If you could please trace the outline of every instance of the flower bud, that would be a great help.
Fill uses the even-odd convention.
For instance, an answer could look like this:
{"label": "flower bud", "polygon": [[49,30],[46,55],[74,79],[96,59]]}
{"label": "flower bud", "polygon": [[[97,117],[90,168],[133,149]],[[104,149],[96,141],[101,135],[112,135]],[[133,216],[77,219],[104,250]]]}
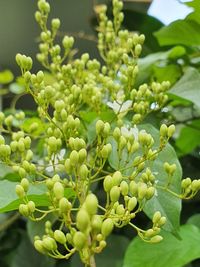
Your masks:
{"label": "flower bud", "polygon": [[118,186],[121,182],[123,177],[120,171],[117,171],[113,174],[112,178],[113,182],[113,186],[114,185]]}
{"label": "flower bud", "polygon": [[157,235],[153,237],[150,239],[151,244],[152,243],[158,243],[162,241],[163,239],[163,237],[159,235]]}
{"label": "flower bud", "polygon": [[56,230],[54,233],[54,237],[57,242],[61,244],[65,244],[66,242],[66,238],[65,234],[61,231],[60,230]]}
{"label": "flower bud", "polygon": [[171,124],[173,125],[171,125],[168,127],[168,131],[167,134],[169,138],[172,137],[175,132],[175,125]]}
{"label": "flower bud", "polygon": [[20,204],[19,206],[19,210],[20,214],[21,214],[26,217],[30,216],[29,215],[29,211],[28,206],[24,204]]}
{"label": "flower bud", "polygon": [[109,192],[113,186],[113,180],[111,176],[109,175],[107,175],[104,180],[103,184],[105,192]]}
{"label": "flower bud", "polygon": [[23,185],[16,185],[16,190],[15,188],[16,192],[16,193],[19,198],[23,198],[25,195],[25,191],[23,187],[21,186]]}
{"label": "flower bud", "polygon": [[85,234],[79,231],[78,231],[74,234],[73,238],[73,242],[74,246],[77,250],[82,250],[86,244],[87,239],[86,238]]}
{"label": "flower bud", "polygon": [[113,203],[117,202],[119,200],[120,194],[120,188],[117,186],[113,186],[110,191],[110,198]]}
{"label": "flower bud", "polygon": [[102,235],[105,237],[106,237],[111,234],[111,231],[112,233],[114,227],[114,223],[113,223],[112,219],[108,218],[104,220],[102,224],[101,231]]}
{"label": "flower bud", "polygon": [[61,212],[65,214],[72,208],[72,204],[64,197],[60,199],[59,202],[59,208]]}
{"label": "flower bud", "polygon": [[153,224],[157,224],[161,218],[162,217],[160,212],[158,211],[154,213],[153,218],[152,220]]}
{"label": "flower bud", "polygon": [[89,215],[93,215],[97,213],[98,204],[98,200],[96,196],[97,195],[95,195],[91,193],[92,194],[87,195],[87,196],[84,203],[86,209],[89,214]]}
{"label": "flower bud", "polygon": [[96,123],[96,131],[97,135],[100,135],[102,132],[104,128],[104,122],[102,120],[98,120]]}
{"label": "flower bud", "polygon": [[43,246],[43,241],[41,240],[35,240],[34,242],[34,246],[36,250],[40,253],[45,254],[46,252],[45,248]]}
{"label": "flower bud", "polygon": [[50,237],[45,237],[42,242],[44,243],[42,243],[44,247],[44,248],[50,251],[53,251],[57,249],[57,245],[54,239]]}
{"label": "flower bud", "polygon": [[121,190],[121,194],[124,196],[128,195],[129,187],[127,182],[126,181],[122,181],[120,185]]}
{"label": "flower bud", "polygon": [[25,192],[27,192],[29,187],[29,183],[28,179],[24,178],[20,181],[22,182],[20,183],[23,188]]}
{"label": "flower bud", "polygon": [[30,213],[34,213],[35,209],[35,203],[33,201],[29,201],[27,204],[28,209]]}
{"label": "flower bud", "polygon": [[137,200],[136,197],[133,197],[129,199],[127,207],[130,212],[133,211],[137,204]]}
{"label": "flower bud", "polygon": [[160,134],[162,137],[166,137],[168,133],[168,128],[166,124],[162,124],[160,128]]}
{"label": "flower bud", "polygon": [[99,232],[101,231],[102,223],[102,219],[100,215],[94,215],[92,218],[91,222],[91,226],[93,231],[98,233]]}
{"label": "flower bud", "polygon": [[55,182],[54,186],[53,187],[53,191],[55,196],[58,200],[64,197],[64,189],[63,185],[59,182]]}
{"label": "flower bud", "polygon": [[79,153],[77,151],[73,150],[70,154],[70,158],[69,156],[70,160],[70,164],[75,167],[78,163],[79,161]]}
{"label": "flower bud", "polygon": [[90,221],[89,215],[87,211],[86,210],[82,208],[82,209],[79,210],[76,217],[76,223],[77,227],[80,231],[85,232],[88,228]]}

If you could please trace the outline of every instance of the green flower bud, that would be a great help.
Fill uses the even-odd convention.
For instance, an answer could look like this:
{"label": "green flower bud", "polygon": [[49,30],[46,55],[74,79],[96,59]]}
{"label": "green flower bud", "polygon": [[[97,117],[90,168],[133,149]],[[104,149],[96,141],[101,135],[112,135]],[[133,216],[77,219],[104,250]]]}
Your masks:
{"label": "green flower bud", "polygon": [[116,210],[116,214],[121,215],[119,216],[123,216],[125,212],[125,209],[123,205],[121,204],[117,206]]}
{"label": "green flower bud", "polygon": [[100,215],[94,215],[93,217],[92,215],[91,226],[93,231],[97,233],[101,231],[102,223],[102,219]]}
{"label": "green flower bud", "polygon": [[59,200],[64,197],[64,189],[63,185],[59,182],[55,182],[54,186],[53,187],[53,191],[56,198],[57,199]]}
{"label": "green flower bud", "polygon": [[78,152],[79,158],[79,162],[82,163],[84,162],[87,156],[87,152],[85,148],[83,148]]}
{"label": "green flower bud", "polygon": [[90,221],[90,220],[88,212],[84,209],[80,209],[77,214],[76,220],[76,224],[78,229],[83,232],[87,231]]}
{"label": "green flower bud", "polygon": [[19,142],[18,140],[18,145],[17,145],[19,152],[24,152],[25,151],[25,147],[24,140],[20,138]]}
{"label": "green flower bud", "polygon": [[54,233],[54,237],[57,242],[61,244],[65,244],[67,240],[66,241],[66,236],[65,235],[62,231],[58,230],[57,229]]}
{"label": "green flower bud", "polygon": [[29,183],[28,179],[24,178],[20,181],[22,182],[20,183],[23,188],[25,192],[27,192],[29,188]]}
{"label": "green flower bud", "polygon": [[191,187],[193,191],[197,191],[200,190],[200,180],[198,179],[197,181],[196,179],[192,181],[191,186]]}
{"label": "green flower bud", "polygon": [[25,192],[24,188],[20,185],[16,185],[16,186],[15,190],[17,195],[19,198],[23,198],[25,196]]}
{"label": "green flower bud", "polygon": [[28,209],[30,213],[34,213],[35,209],[35,203],[33,201],[29,201],[27,204]]}
{"label": "green flower bud", "polygon": [[160,128],[160,134],[162,137],[166,137],[168,133],[168,128],[166,124],[162,124]]}
{"label": "green flower bud", "polygon": [[69,156],[70,160],[70,164],[75,167],[78,163],[79,161],[79,153],[77,151],[73,150],[70,154],[70,158]]}
{"label": "green flower bud", "polygon": [[128,183],[126,181],[122,181],[120,185],[121,190],[121,194],[124,196],[128,195],[129,189]]}
{"label": "green flower bud", "polygon": [[44,248],[48,250],[49,251],[53,251],[57,249],[57,245],[54,239],[50,237],[45,237],[42,242],[44,243],[42,243],[44,247]]}
{"label": "green flower bud", "polygon": [[5,140],[3,136],[1,134],[0,137],[0,145],[4,145],[5,144]]}
{"label": "green flower bud", "polygon": [[104,220],[102,224],[101,231],[102,235],[105,237],[106,237],[111,234],[111,231],[112,233],[114,227],[114,223],[113,223],[112,219],[108,218]]}
{"label": "green flower bud", "polygon": [[104,145],[101,151],[101,155],[103,159],[107,159],[112,149],[111,145],[109,144],[105,145]]}
{"label": "green flower bud", "polygon": [[110,197],[111,201],[115,203],[116,202],[119,200],[120,194],[120,188],[117,186],[113,186],[110,191]]}
{"label": "green flower bud", "polygon": [[61,212],[65,214],[72,208],[72,204],[64,197],[60,199],[59,202],[59,208]]}
{"label": "green flower bud", "polygon": [[135,181],[131,181],[129,185],[129,188],[130,192],[133,196],[137,196],[138,190],[138,185]]}
{"label": "green flower bud", "polygon": [[137,204],[137,200],[136,197],[133,197],[129,199],[127,207],[130,212],[133,211]]}
{"label": "green flower bud", "polygon": [[87,178],[89,171],[86,165],[84,164],[80,166],[79,171],[79,172],[81,179],[85,180]]}
{"label": "green flower bud", "polygon": [[121,182],[123,177],[120,171],[117,171],[113,174],[112,178],[113,182],[113,186],[114,185],[118,186]]}
{"label": "green flower bud", "polygon": [[95,195],[91,193],[92,194],[87,195],[87,196],[84,203],[86,209],[89,214],[89,215],[93,215],[97,213],[98,204],[98,200],[96,196],[97,195]]}
{"label": "green flower bud", "polygon": [[139,44],[138,43],[135,47],[135,51],[134,51],[136,56],[139,57],[142,51],[142,46]]}
{"label": "green flower bud", "polygon": [[155,192],[155,188],[152,186],[147,189],[147,194],[146,192],[145,198],[148,200],[152,198],[154,196]]}
{"label": "green flower bud", "polygon": [[52,19],[51,23],[53,31],[54,30],[55,30],[59,29],[60,25],[60,20],[57,18],[53,19]]}
{"label": "green flower bud", "polygon": [[109,175],[107,175],[104,180],[103,184],[105,192],[109,192],[113,186],[113,180],[111,176]]}
{"label": "green flower bud", "polygon": [[116,127],[113,132],[113,135],[114,139],[118,142],[120,138],[121,134],[121,132],[119,128],[117,127]]}
{"label": "green flower bud", "polygon": [[154,213],[152,221],[154,225],[155,224],[156,224],[160,221],[161,217],[162,217],[160,212],[158,211]]}
{"label": "green flower bud", "polygon": [[100,135],[102,132],[104,128],[104,122],[102,120],[98,120],[96,123],[96,131],[97,135]]}
{"label": "green flower bud", "polygon": [[73,242],[74,246],[78,251],[83,249],[86,244],[87,239],[86,238],[85,234],[79,231],[78,231],[74,234],[73,238]]}
{"label": "green flower bud", "polygon": [[166,222],[166,217],[162,216],[158,222],[158,224],[160,227],[164,225]]}
{"label": "green flower bud", "polygon": [[40,253],[45,254],[46,252],[45,248],[43,246],[43,241],[41,240],[35,240],[34,242],[34,246],[36,250]]}
{"label": "green flower bud", "polygon": [[175,132],[175,125],[171,124],[173,125],[171,125],[168,127],[168,131],[167,134],[169,138],[172,137]]}
{"label": "green flower bud", "polygon": [[146,196],[147,192],[147,185],[144,183],[140,183],[138,186],[138,198],[141,200]]}
{"label": "green flower bud", "polygon": [[29,211],[28,206],[24,204],[20,204],[19,206],[19,210],[20,214],[26,217],[30,216],[29,215]]}
{"label": "green flower bud", "polygon": [[67,50],[68,50],[73,46],[74,42],[74,38],[72,37],[65,36],[62,41],[63,47]]}
{"label": "green flower bud", "polygon": [[152,243],[158,243],[162,241],[163,239],[163,237],[159,235],[157,235],[153,237],[150,239],[151,244]]}
{"label": "green flower bud", "polygon": [[48,142],[49,147],[52,152],[56,152],[57,150],[57,140],[54,136],[50,136],[52,137],[49,137]]}

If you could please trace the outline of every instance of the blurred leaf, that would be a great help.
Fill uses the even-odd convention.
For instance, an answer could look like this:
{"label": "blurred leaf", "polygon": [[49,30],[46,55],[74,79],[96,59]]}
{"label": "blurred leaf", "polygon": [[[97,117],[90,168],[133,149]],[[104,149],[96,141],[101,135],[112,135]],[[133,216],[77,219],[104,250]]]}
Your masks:
{"label": "blurred leaf", "polygon": [[14,77],[13,73],[9,70],[5,70],[1,72],[0,73],[0,84],[7,84],[13,81]]}
{"label": "blurred leaf", "polygon": [[57,218],[52,214],[48,214],[44,219],[37,222],[36,222],[29,220],[27,222],[27,233],[31,242],[34,243],[34,237],[37,235],[41,237],[45,234],[45,224],[47,220],[52,222],[53,224]]}
{"label": "blurred leaf", "polygon": [[9,90],[6,88],[0,88],[0,96],[2,96],[8,94]]}
{"label": "blurred leaf", "polygon": [[[37,117],[33,117],[31,118],[25,119],[25,120],[21,126],[24,131],[28,133],[32,133],[33,135],[37,136],[45,132],[45,131],[48,126],[48,124],[47,123],[43,123],[41,119]],[[37,125],[36,129],[33,132],[31,129],[31,125],[34,123],[38,124]]]}
{"label": "blurred leaf", "polygon": [[197,69],[193,68],[189,67],[191,68],[187,68],[184,74],[178,82],[173,86],[169,92],[175,95],[183,98],[190,101],[199,107],[200,107],[200,75]]}
{"label": "blurred leaf", "polygon": [[14,257],[13,257],[11,262],[10,267],[46,267],[46,266],[50,267],[54,267],[55,265],[55,261],[49,257],[38,253],[30,242],[28,238],[25,233],[22,233],[22,239],[17,249],[16,249]]}
{"label": "blurred leaf", "polygon": [[162,27],[159,31],[155,32],[154,34],[158,41],[161,46],[172,45],[178,45],[195,46],[199,46],[200,44],[200,38],[199,29],[200,25],[196,22],[192,20],[178,20],[176,21],[171,23],[170,25]]}
{"label": "blurred leaf", "polygon": [[12,92],[14,94],[21,94],[25,92],[25,87],[24,86],[17,83],[13,83],[11,84],[10,84],[9,88],[10,92]]}
{"label": "blurred leaf", "polygon": [[200,120],[196,120],[194,121],[183,128],[182,129],[178,138],[175,143],[178,148],[180,151],[182,156],[191,152],[199,145],[200,145]]}
{"label": "blurred leaf", "polygon": [[[151,199],[147,201],[145,205],[144,210],[148,217],[152,218],[155,212],[159,210],[163,216],[167,217],[167,222],[163,228],[176,234],[179,228],[179,224],[181,207],[181,200],[169,193],[161,189],[157,189],[157,194]],[[153,172],[157,177],[158,183],[156,184],[164,186],[166,185],[166,180],[167,176],[164,170],[163,165],[167,160],[170,164],[174,163],[177,165],[177,169],[173,177],[172,183],[170,187],[173,191],[179,193],[181,180],[182,176],[182,172],[180,164],[177,157],[176,153],[171,145],[167,143],[167,146],[163,150],[158,156],[151,168]],[[131,155],[127,163],[128,154],[126,149],[124,149],[120,160],[119,158],[117,148],[117,142],[112,138],[110,138],[109,141],[112,145],[112,151],[109,157],[109,163],[115,170],[119,170],[120,168],[124,168],[128,169],[123,173],[127,175],[132,173],[134,169],[132,166],[132,163],[135,157],[141,155],[141,150]],[[155,149],[159,147],[159,131],[149,124],[144,124],[139,126],[139,130],[145,130],[153,136],[155,143],[154,147]]]}
{"label": "blurred leaf", "polygon": [[[124,255],[126,250],[129,243],[129,241],[126,237],[112,234],[114,235],[109,236],[107,240],[106,239],[107,245],[105,249],[104,249],[102,253],[98,254],[95,255],[96,265],[96,266],[103,267],[122,267]],[[77,254],[76,255],[72,257],[72,261],[71,262],[70,267],[82,267],[84,263],[81,263],[79,258]]]}
{"label": "blurred leaf", "polygon": [[199,214],[195,214],[192,216],[187,220],[187,224],[191,224],[194,225],[200,229],[200,214],[198,213]]}
{"label": "blurred leaf", "polygon": [[156,64],[153,68],[154,76],[156,79],[156,81],[160,82],[164,81],[168,81],[172,84],[173,84],[180,78],[181,74],[181,70],[179,66],[174,64],[168,64],[170,65],[162,66],[156,66]]}
{"label": "blurred leaf", "polygon": [[174,46],[176,47],[172,48],[169,54],[168,58],[171,59],[177,59],[184,56],[186,53],[186,49],[182,46]]}
{"label": "blurred leaf", "polygon": [[180,234],[181,240],[176,239],[174,236],[167,232],[162,231],[163,241],[157,244],[145,243],[138,237],[133,240],[127,249],[124,261],[123,267],[162,267],[166,266],[177,267],[181,267],[195,259],[200,258],[200,245],[199,247],[200,239],[200,229],[193,225],[183,225],[180,229]]}
{"label": "blurred leaf", "polygon": [[[0,181],[0,189],[1,187],[0,194],[0,213],[6,212],[19,209],[18,208],[20,203],[23,203],[21,199],[19,199],[15,192],[15,188],[18,183],[14,182],[11,182],[7,180],[2,180],[4,181]],[[27,195],[28,199],[34,201],[36,206],[49,206],[50,202],[48,197],[46,194],[46,188],[44,184],[30,184],[30,188]],[[65,191],[65,196],[68,198],[75,196],[73,190],[66,188]]]}

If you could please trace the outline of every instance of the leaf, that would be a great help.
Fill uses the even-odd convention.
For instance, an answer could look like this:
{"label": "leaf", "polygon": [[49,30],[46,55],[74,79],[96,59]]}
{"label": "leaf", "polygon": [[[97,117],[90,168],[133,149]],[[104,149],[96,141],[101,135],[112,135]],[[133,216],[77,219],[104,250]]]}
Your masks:
{"label": "leaf", "polygon": [[21,94],[25,92],[25,87],[24,86],[19,84],[20,83],[14,83],[10,84],[9,88],[10,92],[12,92],[14,94]]}
{"label": "leaf", "polygon": [[161,28],[161,29],[154,33],[154,34],[158,41],[161,46],[177,45],[196,46],[200,45],[199,23],[193,20],[178,20],[174,22],[173,22],[169,25]]}
{"label": "leaf", "polygon": [[153,244],[145,243],[138,237],[133,240],[130,244],[127,250],[125,255],[123,267],[163,267],[167,266],[176,267],[182,267],[191,262],[192,260],[200,258],[200,245],[199,247],[200,239],[200,229],[193,225],[183,225],[180,229],[180,233],[181,240],[175,238],[174,236],[167,232],[162,231],[163,241],[157,244]]}
{"label": "leaf", "polygon": [[[18,208],[20,203],[23,201],[19,199],[15,192],[15,188],[18,183],[14,182],[11,182],[7,180],[3,180],[1,181],[0,182],[0,189],[1,187],[0,194],[0,213],[6,212],[19,209]],[[49,198],[46,194],[46,189],[45,185],[41,184],[30,184],[30,188],[27,195],[28,199],[34,201],[36,206],[49,206],[50,204]],[[74,192],[70,189],[66,188],[68,189],[65,189],[65,195],[68,199],[69,198],[74,196]]]}
{"label": "leaf", "polygon": [[22,233],[22,239],[17,249],[16,250],[11,262],[9,266],[12,267],[46,267],[46,266],[50,267],[54,267],[55,265],[55,261],[49,257],[42,255],[38,253],[30,242],[28,238],[25,233]]}
{"label": "leaf", "polygon": [[[191,152],[199,145],[200,145],[200,120],[196,120],[194,121],[183,128],[182,129],[178,138],[175,143],[177,148],[180,150],[181,156],[182,156]],[[190,138],[191,137],[193,138]]]}
{"label": "leaf", "polygon": [[[43,123],[42,120],[41,120],[37,117],[31,117],[33,118],[29,118],[25,120],[21,126],[24,131],[28,133],[32,133],[33,135],[37,136],[43,133],[44,133],[44,132],[48,125],[47,123]],[[35,123],[37,124],[37,128],[33,131],[29,130],[32,128],[30,126],[34,123]]]}
{"label": "leaf", "polygon": [[190,101],[196,105],[198,107],[200,107],[200,75],[197,69],[191,68],[187,68],[184,74],[180,80],[173,86],[169,92],[175,95]]}
{"label": "leaf", "polygon": [[199,214],[195,214],[192,216],[187,220],[187,224],[191,224],[194,225],[200,229],[200,214],[198,213]]}
{"label": "leaf", "polygon": [[0,84],[7,84],[13,81],[14,77],[13,73],[9,70],[5,70],[1,72],[0,73]]}
{"label": "leaf", "polygon": [[34,243],[34,237],[37,235],[41,237],[45,234],[45,224],[47,220],[53,222],[51,223],[55,222],[56,218],[53,214],[48,214],[43,220],[36,222],[29,220],[27,222],[27,233],[31,242]]}
{"label": "leaf", "polygon": [[[102,267],[100,266],[107,267],[122,267],[124,255],[129,243],[129,241],[126,237],[112,234],[114,235],[109,236],[107,240],[106,239],[107,245],[105,249],[104,249],[102,253],[98,254],[95,255],[96,265],[97,266]],[[71,267],[82,267],[83,265],[80,261],[79,256],[75,255],[72,259],[70,266]]]}
{"label": "leaf", "polygon": [[154,76],[156,79],[156,81],[160,82],[164,81],[168,81],[172,84],[173,84],[180,78],[181,74],[181,70],[179,66],[174,64],[168,64],[170,65],[163,66],[159,66],[155,65],[153,68]]}
{"label": "leaf", "polygon": [[[163,190],[158,188],[157,191],[157,195],[156,195],[146,203],[144,210],[148,217],[152,218],[154,213],[157,211],[160,211],[162,215],[166,217],[167,221],[164,227],[165,230],[170,231],[176,234],[179,228],[179,224],[181,207],[181,200],[169,193]],[[166,186],[166,174],[163,167],[164,162],[168,161],[170,164],[174,163],[177,165],[177,169],[173,177],[173,180],[170,189],[175,192],[179,193],[182,174],[181,167],[175,152],[173,148],[170,144],[167,144],[163,151],[159,154],[153,165],[151,169],[157,177],[158,185]],[[124,148],[123,154],[120,160],[119,159],[117,149],[117,145],[116,141],[111,137],[109,140],[113,148],[109,158],[109,162],[112,168],[118,170],[121,168],[125,168],[129,170],[123,173],[127,175],[133,173],[133,168],[131,168],[134,157],[141,155],[141,151],[135,153],[130,157],[128,162],[126,161],[127,157],[127,152]],[[139,125],[139,130],[144,130],[152,135],[155,141],[155,148],[157,148],[159,144],[159,131],[149,124]]]}

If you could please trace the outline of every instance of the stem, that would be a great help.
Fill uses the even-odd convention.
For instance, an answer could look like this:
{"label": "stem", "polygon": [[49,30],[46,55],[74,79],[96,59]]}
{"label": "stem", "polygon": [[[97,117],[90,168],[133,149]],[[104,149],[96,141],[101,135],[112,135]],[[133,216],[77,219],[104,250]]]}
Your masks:
{"label": "stem", "polygon": [[90,267],[96,267],[96,264],[94,255],[91,255],[90,258]]}

